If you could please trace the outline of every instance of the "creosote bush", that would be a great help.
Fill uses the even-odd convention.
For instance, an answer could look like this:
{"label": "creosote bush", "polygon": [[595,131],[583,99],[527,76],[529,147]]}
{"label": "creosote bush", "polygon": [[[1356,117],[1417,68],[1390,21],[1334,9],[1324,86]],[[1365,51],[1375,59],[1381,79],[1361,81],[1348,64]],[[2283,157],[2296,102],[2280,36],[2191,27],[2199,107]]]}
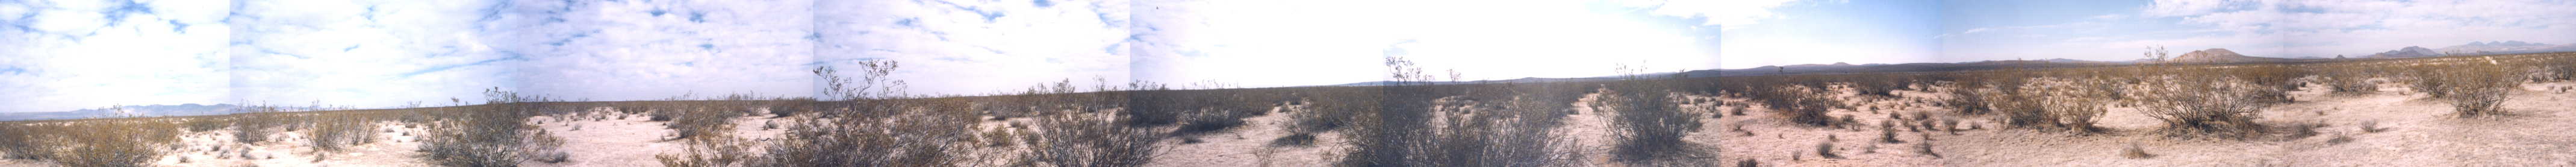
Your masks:
{"label": "creosote bush", "polygon": [[2509,94],[2515,90],[2519,90],[2524,77],[2517,72],[2521,71],[2508,66],[2497,64],[2487,64],[2483,62],[2465,62],[2468,64],[2432,65],[2435,75],[2427,76],[2426,83],[2436,83],[2443,86],[2434,92],[2443,92],[2444,96],[2435,97],[2450,103],[2458,117],[2466,118],[2477,117],[2502,116],[2507,113],[2499,106],[2510,98]]}

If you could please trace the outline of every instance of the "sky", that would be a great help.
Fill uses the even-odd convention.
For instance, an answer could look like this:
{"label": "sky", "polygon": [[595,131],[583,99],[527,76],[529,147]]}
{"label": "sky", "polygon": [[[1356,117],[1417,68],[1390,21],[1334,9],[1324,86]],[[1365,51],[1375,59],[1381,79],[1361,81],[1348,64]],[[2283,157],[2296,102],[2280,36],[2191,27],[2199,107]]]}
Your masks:
{"label": "sky", "polygon": [[2021,59],[2133,60],[2146,46],[2164,46],[2177,53],[2221,47],[2253,56],[2288,57],[2363,55],[2412,46],[2436,48],[2473,42],[2513,40],[2554,44],[2576,43],[2576,0],[2395,1],[2365,0],[1901,1],[1867,0],[1484,0],[576,0],[542,1],[468,0],[25,0],[0,2],[0,112],[63,111],[119,105],[183,104],[321,104],[364,108],[479,103],[484,90],[495,89],[572,100],[611,101],[750,94],[766,97],[814,96],[820,84],[809,70],[831,66],[852,77],[858,63],[896,61],[900,67],[888,77],[906,82],[905,93],[920,95],[982,95],[1012,92],[1046,83],[1067,82],[1083,87],[1148,82],[1187,88],[1306,86],[1390,80],[1386,57],[1412,60],[1435,80],[1494,80],[1533,77],[1586,77],[1618,75],[1618,67],[1641,67],[1654,72],[1801,64],[1958,62]]}
{"label": "sky", "polygon": [[1942,5],[1938,62],[1987,60],[2064,58],[2088,60],[2139,60],[2148,46],[2162,46],[2176,54],[2212,48],[2222,48],[2250,56],[2295,58],[2308,57],[2362,56],[2412,46],[2439,48],[2476,42],[2521,41],[2558,45],[2576,42],[2576,11],[2576,1],[2556,0],[2423,0],[2403,1],[2381,0],[2158,0],[2148,1],[1946,1]]}

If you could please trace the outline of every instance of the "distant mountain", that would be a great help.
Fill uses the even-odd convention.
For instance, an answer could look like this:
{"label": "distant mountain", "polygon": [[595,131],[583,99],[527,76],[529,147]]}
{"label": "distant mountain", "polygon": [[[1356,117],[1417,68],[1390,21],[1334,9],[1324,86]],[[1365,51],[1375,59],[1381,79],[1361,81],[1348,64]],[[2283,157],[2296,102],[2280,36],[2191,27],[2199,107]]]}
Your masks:
{"label": "distant mountain", "polygon": [[2260,62],[2278,62],[2291,61],[2292,59],[2283,58],[2255,57],[2239,54],[2223,48],[2214,48],[2203,50],[2190,52],[2167,60],[2166,62],[2179,63],[2237,63]]}
{"label": "distant mountain", "polygon": [[2395,50],[2364,56],[2360,58],[2402,58],[2425,57],[2455,56],[2478,55],[2507,54],[2542,53],[2557,52],[2576,52],[2576,44],[2550,45],[2551,44],[2516,41],[2495,41],[2493,42],[2473,42],[2461,45],[2445,47],[2438,49],[2431,49],[2415,46],[2411,46]]}
{"label": "distant mountain", "polygon": [[2400,58],[2423,57],[2428,57],[2441,56],[2442,54],[2434,50],[2416,46],[2409,46],[2401,49],[2364,56],[2364,58]]}
{"label": "distant mountain", "polygon": [[0,113],[0,121],[29,120],[72,119],[141,116],[182,116],[219,115],[237,113],[241,113],[241,106],[229,104],[203,105],[191,103],[179,105],[138,105],[120,106],[113,109],[109,108],[87,109],[70,111],[48,112],[26,112]]}
{"label": "distant mountain", "polygon": [[2531,43],[2519,41],[2499,41],[2497,42],[2472,42],[2467,44],[2442,48],[2437,50],[2442,53],[2463,54],[2479,54],[2509,52],[2534,50],[2552,47],[2552,45],[2537,43]]}

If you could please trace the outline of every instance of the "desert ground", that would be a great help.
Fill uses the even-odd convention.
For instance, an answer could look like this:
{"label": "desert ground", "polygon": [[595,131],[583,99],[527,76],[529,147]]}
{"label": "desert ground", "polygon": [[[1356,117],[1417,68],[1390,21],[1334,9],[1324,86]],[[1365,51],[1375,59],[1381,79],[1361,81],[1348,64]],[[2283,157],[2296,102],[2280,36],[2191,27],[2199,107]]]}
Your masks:
{"label": "desert ground", "polygon": [[[1917,74],[1857,74],[1661,79],[1545,84],[1501,84],[1304,88],[1178,90],[1141,87],[1079,91],[1069,88],[1010,95],[917,97],[867,95],[862,88],[837,100],[733,97],[629,102],[558,102],[495,91],[496,99],[524,99],[465,106],[333,111],[282,111],[216,116],[27,121],[0,123],[1,166],[1084,166],[2312,166],[2576,166],[2576,92],[2576,80],[2544,77],[2576,54],[2531,54],[2463,58],[2380,60],[2291,65],[2142,66]],[[2437,92],[2466,97],[2477,82],[2450,82],[2451,88],[2427,89],[2418,81],[2467,73],[2409,73],[2399,70],[2343,76],[2335,70],[2367,66],[2467,69],[2477,58],[2501,67],[2530,67],[2495,82],[2515,82],[2488,89],[2501,91],[2494,113],[2466,113],[2457,98],[2434,97]],[[2263,69],[2306,69],[2267,86],[2250,72],[2214,80],[2183,80],[2192,76],[2109,72],[2142,69]],[[2206,109],[2204,105],[2160,102],[2212,99],[2247,110]],[[1863,79],[1902,76],[1890,86]],[[2233,94],[2274,90],[2278,96]],[[1671,151],[1626,151],[1643,148]]]}

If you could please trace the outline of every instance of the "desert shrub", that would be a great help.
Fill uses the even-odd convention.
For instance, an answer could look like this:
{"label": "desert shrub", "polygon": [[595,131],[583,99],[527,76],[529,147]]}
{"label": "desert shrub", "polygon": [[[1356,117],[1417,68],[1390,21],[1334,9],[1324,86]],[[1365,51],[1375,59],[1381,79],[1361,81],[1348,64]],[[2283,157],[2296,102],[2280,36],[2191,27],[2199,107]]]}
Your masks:
{"label": "desert shrub", "polygon": [[2022,87],[2019,93],[2012,93],[2014,101],[2003,104],[2014,104],[2013,107],[1997,107],[2001,108],[2013,108],[2004,113],[2013,118],[2008,124],[2019,127],[2064,130],[2078,132],[2095,132],[2099,130],[2093,126],[2093,119],[2106,112],[2107,100],[2095,97],[2108,96],[2101,89],[2089,87],[2118,87],[2116,83],[2105,83],[2101,79],[2075,80],[2051,78],[2035,78],[2034,84]]}
{"label": "desert shrub", "polygon": [[2154,154],[2150,154],[2144,151],[2140,145],[2132,143],[2128,146],[2120,151],[2120,155],[2125,158],[2132,159],[2144,159],[2151,158],[2155,156]]}
{"label": "desert shrub", "polygon": [[278,107],[272,106],[258,106],[244,106],[243,109],[248,113],[240,114],[231,121],[235,132],[232,134],[235,142],[246,144],[254,144],[269,140],[269,135],[277,132],[277,129],[284,124],[283,117],[272,113],[280,111]]}
{"label": "desert shrub", "polygon": [[2377,82],[2370,81],[2375,75],[2361,68],[2355,67],[2343,67],[2333,69],[2324,76],[2320,78],[2320,81],[2331,87],[2331,92],[2342,94],[2364,94],[2379,92]]}
{"label": "desert shrub", "polygon": [[2248,65],[2222,69],[2227,73],[2231,74],[2235,78],[2253,86],[2247,88],[2252,95],[2259,101],[2269,103],[2284,103],[2293,101],[2287,93],[2288,91],[2297,90],[2304,86],[2304,82],[2299,82],[2300,78],[2304,78],[2310,75],[2309,71],[2302,68],[2297,68],[2286,65]]}
{"label": "desert shrub", "polygon": [[813,111],[817,102],[816,98],[806,97],[798,97],[796,98],[783,98],[770,101],[767,109],[773,117],[778,118],[789,117],[801,112],[808,112]]}
{"label": "desert shrub", "polygon": [[1596,111],[1611,112],[1612,127],[1618,142],[1614,146],[1612,155],[1617,159],[1630,162],[1645,162],[1653,160],[1667,160],[1672,158],[1696,156],[1688,148],[1692,146],[1681,138],[1689,133],[1698,131],[1701,127],[1700,119],[1704,118],[1703,113],[1681,111],[1672,100],[1668,85],[1660,85],[1656,83],[1636,81],[1627,81],[1610,87],[1611,91],[1601,93],[1604,98],[1596,99],[1592,105]]}
{"label": "desert shrub", "polygon": [[2449,80],[2445,79],[2445,70],[2432,65],[2419,65],[2405,68],[2408,75],[2403,81],[2415,92],[2423,93],[2432,98],[2443,98],[2450,94],[2452,89]]}
{"label": "desert shrub", "polygon": [[495,88],[486,90],[485,94],[491,101],[483,105],[450,108],[458,111],[442,112],[447,120],[438,126],[430,127],[421,141],[420,150],[424,153],[423,157],[434,164],[442,166],[518,166],[521,161],[552,159],[561,153],[557,149],[563,140],[548,134],[543,130],[529,124],[529,118],[540,113],[536,103],[547,101],[544,97],[524,96]]}
{"label": "desert shrub", "polygon": [[2523,76],[2511,67],[2498,64],[2471,63],[2469,64],[2443,65],[2436,67],[2439,78],[2426,79],[2446,86],[2436,92],[2444,92],[2448,96],[2437,97],[2451,103],[2457,116],[2464,117],[2499,116],[2505,114],[2499,106],[2510,98],[2509,94],[2515,90],[2519,91]]}
{"label": "desert shrub", "polygon": [[222,118],[206,118],[202,117],[200,118],[189,118],[184,123],[188,131],[193,132],[202,132],[222,129],[229,126],[231,124]]}
{"label": "desert shrub", "polygon": [[2576,57],[2571,57],[2562,55],[2557,57],[2551,58],[2541,67],[2543,71],[2539,77],[2545,79],[2550,79],[2564,81],[2576,81]]}
{"label": "desert shrub", "polygon": [[663,154],[655,155],[655,159],[664,166],[673,167],[719,167],[740,165],[747,166],[762,164],[757,162],[743,162],[754,159],[747,150],[748,144],[736,139],[724,138],[699,138],[686,140],[687,144],[682,153],[673,154]]}
{"label": "desert shrub", "polygon": [[1040,131],[1024,140],[1030,143],[1026,155],[1037,162],[1058,166],[1096,166],[1105,167],[1128,166],[1141,166],[1151,161],[1155,154],[1162,151],[1162,147],[1154,144],[1165,135],[1147,127],[1122,126],[1109,119],[1089,114],[1065,114],[1043,118]]}
{"label": "desert shrub", "polygon": [[61,133],[59,141],[50,142],[53,152],[46,159],[65,166],[152,166],[164,154],[163,147],[178,140],[178,124],[157,120],[102,120],[70,123],[52,132]]}
{"label": "desert shrub", "polygon": [[342,151],[344,146],[371,143],[378,132],[374,130],[374,120],[352,116],[345,114],[334,114],[322,116],[307,116],[314,127],[310,130],[306,131],[308,143],[317,151]]}
{"label": "desert shrub", "polygon": [[[1376,106],[1362,106],[1336,107],[1360,112],[1346,133],[1351,145],[1337,164],[1343,166],[1557,166],[1572,162],[1570,142],[1550,134],[1544,117],[1562,117],[1561,113],[1546,110],[1542,107],[1491,107],[1475,109],[1496,109],[1491,111],[1449,112],[1432,112],[1434,101],[1465,92],[1456,87],[1441,88],[1428,83],[1430,77],[1425,75],[1408,60],[1398,57],[1387,57],[1387,64],[1395,81],[1392,85],[1361,88],[1370,95],[1349,104],[1372,104]],[[1524,104],[1488,103],[1495,105],[1538,106],[1550,100],[1531,100]],[[1345,98],[1331,93],[1321,97]],[[1510,91],[1486,89],[1468,91]],[[1502,99],[1486,99],[1497,103]]]}
{"label": "desert shrub", "polygon": [[2256,114],[2271,103],[2257,92],[2268,88],[2223,75],[2214,75],[2206,72],[2187,69],[2166,69],[2167,75],[2153,75],[2138,96],[2139,110],[2147,115],[2162,121],[2167,126],[2161,130],[2175,136],[2200,135],[2228,138],[2247,137],[2265,132],[2265,128],[2253,121],[2260,116]]}
{"label": "desert shrub", "polygon": [[836,119],[800,118],[789,127],[784,137],[771,141],[763,151],[765,160],[779,166],[950,166],[963,160],[949,153],[970,148],[967,142],[972,137],[969,123],[975,120],[972,115],[962,111],[939,113],[910,112],[906,115],[886,116],[879,118],[867,118],[853,117]]}
{"label": "desert shrub", "polygon": [[[1834,108],[1840,108],[1842,104],[1830,91],[1806,87],[1811,85],[1797,85],[1782,83],[1745,83],[1759,88],[1747,90],[1746,94],[1753,102],[1758,103],[1772,111],[1788,117],[1788,121],[1813,126],[1835,126],[1837,122],[1825,113]],[[1791,80],[1785,82],[1796,82],[1793,80],[1806,80],[1801,76],[1794,76],[1790,78],[1755,78],[1759,79],[1768,79]]]}
{"label": "desert shrub", "polygon": [[1152,126],[1167,125],[1180,121],[1185,111],[1195,109],[1186,107],[1179,103],[1187,98],[1182,96],[1180,91],[1171,90],[1165,86],[1150,84],[1131,85],[1131,89],[1136,90],[1127,92],[1129,101],[1124,110],[1120,113],[1126,123],[1135,126]]}
{"label": "desert shrub", "polygon": [[903,83],[886,78],[896,68],[895,63],[888,61],[862,62],[864,73],[856,80],[840,76],[830,67],[819,67],[814,71],[830,86],[822,92],[828,97],[840,100],[823,102],[817,105],[848,109],[850,113],[830,112],[818,117],[797,117],[781,138],[769,141],[754,161],[768,163],[746,166],[953,166],[965,160],[950,152],[959,152],[971,148],[972,132],[969,128],[977,119],[973,112],[966,110],[969,102],[954,100],[894,99],[905,96],[900,91]]}
{"label": "desert shrub", "polygon": [[1294,146],[1298,147],[1307,146],[1313,146],[1316,137],[1310,133],[1295,133],[1275,139],[1268,145],[1278,147]]}
{"label": "desert shrub", "polygon": [[1376,111],[1382,95],[1373,89],[1357,88],[1328,88],[1317,90],[1320,95],[1317,102],[1308,104],[1306,111],[1297,112],[1290,115],[1296,121],[1289,125],[1294,131],[1311,133],[1338,130],[1352,125],[1354,120],[1360,118],[1362,114]]}
{"label": "desert shrub", "polygon": [[1819,157],[1829,159],[1841,159],[1842,157],[1834,152],[1834,147],[1830,139],[1825,142],[1820,142],[1816,144],[1814,148],[1815,152]]}
{"label": "desert shrub", "polygon": [[1242,112],[1218,111],[1188,112],[1184,122],[1170,134],[1176,135],[1195,135],[1221,131],[1244,125],[1243,119],[1250,116]]}
{"label": "desert shrub", "polygon": [[57,145],[49,142],[58,140],[52,139],[59,136],[55,134],[50,134],[46,132],[56,132],[61,129],[55,125],[28,123],[0,123],[0,158],[13,159],[26,159],[30,160],[39,159],[51,156],[51,147]]}
{"label": "desert shrub", "polygon": [[666,123],[666,128],[672,129],[676,135],[674,139],[717,138],[731,137],[729,135],[735,125],[729,120],[740,115],[732,112],[726,111],[695,109],[682,109],[673,111],[656,111],[674,113],[670,122]]}

